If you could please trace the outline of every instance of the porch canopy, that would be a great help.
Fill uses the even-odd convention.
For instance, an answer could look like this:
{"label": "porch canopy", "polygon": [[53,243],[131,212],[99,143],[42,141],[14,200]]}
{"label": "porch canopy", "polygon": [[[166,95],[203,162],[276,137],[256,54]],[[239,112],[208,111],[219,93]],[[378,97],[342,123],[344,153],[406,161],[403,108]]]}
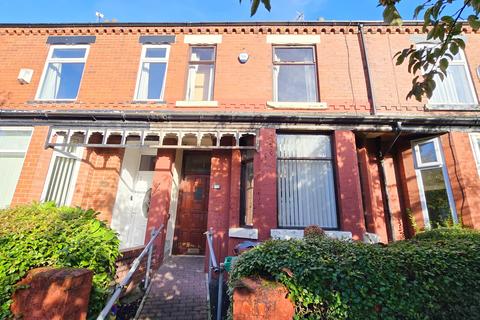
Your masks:
{"label": "porch canopy", "polygon": [[193,129],[184,128],[180,129],[160,128],[87,128],[62,127],[51,127],[48,134],[45,146],[47,148],[74,146],[84,147],[118,148],[145,147],[158,148],[193,149],[257,149],[257,143],[256,139],[257,133],[255,129],[236,130],[230,129]]}

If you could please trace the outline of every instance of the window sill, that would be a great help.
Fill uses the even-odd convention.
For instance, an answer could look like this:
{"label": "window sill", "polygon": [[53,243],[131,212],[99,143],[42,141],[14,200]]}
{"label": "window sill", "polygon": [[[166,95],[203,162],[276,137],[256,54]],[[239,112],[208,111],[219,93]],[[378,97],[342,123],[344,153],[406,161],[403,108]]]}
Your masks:
{"label": "window sill", "polygon": [[175,107],[217,107],[219,106],[218,101],[176,101]]}
{"label": "window sill", "polygon": [[61,103],[72,103],[77,101],[77,99],[57,99],[59,100],[51,99],[35,99],[37,100],[30,101],[27,103],[34,104],[40,104],[45,103],[43,104]]}
{"label": "window sill", "polygon": [[[293,239],[300,239],[304,237],[304,230],[294,229],[271,229],[271,237],[275,239],[286,239],[284,240]],[[331,238],[341,240],[352,240],[352,233],[347,231],[325,231],[326,235]]]}
{"label": "window sill", "polygon": [[229,231],[229,237],[236,238],[250,239],[257,240],[258,238],[258,229],[250,228],[230,228]]}
{"label": "window sill", "polygon": [[266,105],[269,107],[279,109],[327,109],[327,104],[324,102],[283,102],[271,101],[267,101]]}
{"label": "window sill", "polygon": [[147,99],[143,100],[137,99],[139,100],[133,100],[132,103],[135,104],[154,104],[165,105],[166,103],[166,101],[162,100],[149,100]]}
{"label": "window sill", "polygon": [[426,104],[425,107],[426,110],[435,111],[480,111],[480,105],[476,104],[459,104],[461,105],[455,104]]}

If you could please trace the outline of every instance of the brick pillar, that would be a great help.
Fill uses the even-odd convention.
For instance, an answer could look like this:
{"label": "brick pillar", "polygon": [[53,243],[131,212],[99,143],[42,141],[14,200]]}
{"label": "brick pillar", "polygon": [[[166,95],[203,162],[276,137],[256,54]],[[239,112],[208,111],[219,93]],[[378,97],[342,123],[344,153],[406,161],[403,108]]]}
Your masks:
{"label": "brick pillar", "polygon": [[365,213],[368,226],[368,231],[377,234],[380,238],[382,242],[387,243],[388,240],[385,215],[383,205],[383,199],[378,164],[375,154],[376,148],[371,141],[367,140],[365,146],[358,151],[358,155],[362,177],[362,185],[365,203]]}
{"label": "brick pillar", "polygon": [[259,150],[254,157],[254,203],[253,218],[254,228],[258,228],[259,240],[265,240],[270,238],[270,230],[277,227],[277,191],[276,152],[276,133],[275,129],[267,128],[263,128],[259,130],[258,143]]}
{"label": "brick pillar", "polygon": [[53,152],[51,148],[45,150],[45,142],[47,138],[49,126],[37,126],[34,129],[25,158],[22,169],[11,204],[12,206],[24,203],[28,203],[34,201],[39,201],[41,197],[47,176],[51,158]]}
{"label": "brick pillar", "polygon": [[153,228],[158,229],[163,223],[164,227],[162,232],[157,238],[155,242],[155,265],[159,265],[163,260],[163,256],[167,224],[169,217],[169,212],[171,192],[173,177],[173,169],[176,151],[175,149],[158,149],[157,157],[153,179],[150,207],[149,211],[145,244],[147,244],[150,239],[150,235]]}
{"label": "brick pillar", "polygon": [[452,132],[442,136],[441,140],[450,182],[456,206],[458,216],[461,217],[463,224],[471,228],[480,229],[480,199],[479,195],[480,185],[480,179],[468,133]]}
{"label": "brick pillar", "polygon": [[[239,227],[240,223],[240,187],[241,165],[241,150],[232,150],[231,159],[230,184],[230,198],[229,202],[230,206],[229,211],[229,228]],[[229,256],[233,254],[233,248],[239,243],[246,239],[241,239],[229,238],[228,252]]]}
{"label": "brick pillar", "polygon": [[400,191],[400,184],[397,178],[395,168],[398,164],[395,158],[390,155],[387,155],[384,160],[385,169],[387,186],[390,201],[392,232],[393,241],[402,240],[406,238],[404,221],[403,220],[403,213],[401,204]]}
{"label": "brick pillar", "polygon": [[[218,262],[223,262],[224,258],[228,255],[228,234],[229,222],[230,200],[230,193],[231,181],[230,177],[231,163],[231,151],[227,150],[214,150],[213,149],[211,159],[210,186],[208,208],[208,217],[207,224],[208,228],[213,228],[214,234],[213,243],[216,256]],[[218,186],[218,188],[213,187]]]}
{"label": "brick pillar", "polygon": [[342,230],[353,232],[352,233],[354,240],[361,240],[365,231],[365,223],[364,219],[358,166],[355,139],[354,133],[350,131],[335,131],[334,137],[335,143],[335,156],[337,168],[336,172],[337,178],[337,189],[339,205],[339,224]]}

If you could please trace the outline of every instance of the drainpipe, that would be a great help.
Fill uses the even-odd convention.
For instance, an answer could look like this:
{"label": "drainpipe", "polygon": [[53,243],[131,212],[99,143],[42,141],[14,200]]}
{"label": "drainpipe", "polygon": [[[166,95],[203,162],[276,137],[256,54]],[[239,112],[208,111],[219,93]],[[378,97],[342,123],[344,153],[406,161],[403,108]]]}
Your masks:
{"label": "drainpipe", "polygon": [[395,229],[393,223],[392,217],[391,200],[388,189],[387,177],[386,172],[384,159],[385,155],[389,153],[400,136],[402,132],[401,122],[397,122],[395,127],[396,135],[394,139],[385,152],[382,152],[381,140],[378,137],[378,160],[380,168],[380,178],[381,186],[383,190],[383,194],[385,195],[384,208],[386,218],[387,236],[389,241],[394,241],[397,239],[396,235],[394,231]]}
{"label": "drainpipe", "polygon": [[370,95],[371,101],[371,105],[372,109],[371,112],[372,116],[377,114],[376,105],[376,101],[372,83],[372,79],[370,69],[369,61],[368,56],[368,52],[366,44],[363,26],[363,22],[358,25],[358,29],[360,36],[360,41],[362,53],[364,57],[365,61],[365,66],[368,84],[367,85],[367,89]]}

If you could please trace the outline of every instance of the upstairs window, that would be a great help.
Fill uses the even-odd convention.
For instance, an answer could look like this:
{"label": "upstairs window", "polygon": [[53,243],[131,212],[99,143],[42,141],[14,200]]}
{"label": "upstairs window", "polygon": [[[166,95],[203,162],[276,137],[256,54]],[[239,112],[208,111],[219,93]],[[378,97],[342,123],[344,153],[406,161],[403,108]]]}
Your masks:
{"label": "upstairs window", "polygon": [[77,97],[89,48],[89,46],[74,45],[70,46],[52,46],[49,52],[38,93],[37,92],[37,100],[75,100]]}
{"label": "upstairs window", "polygon": [[273,47],[274,96],[274,100],[280,102],[318,102],[317,77],[314,47]]}
{"label": "upstairs window", "polygon": [[[447,72],[447,76],[442,80],[437,74],[434,78],[436,86],[432,96],[427,103],[429,107],[441,109],[462,109],[476,106],[478,102],[476,96],[472,80],[464,52],[460,49],[450,62]],[[427,44],[429,45],[421,44],[420,46],[428,46],[432,47],[435,45]]]}
{"label": "upstairs window", "polygon": [[148,45],[144,45],[142,51],[136,89],[135,100],[146,101],[152,100],[155,101],[159,101],[163,100],[168,58],[169,54],[169,46]]}
{"label": "upstairs window", "polygon": [[190,101],[209,101],[213,100],[213,86],[214,78],[215,56],[215,47],[210,47],[200,46],[198,47],[191,47],[188,73],[188,77],[186,99]]}

